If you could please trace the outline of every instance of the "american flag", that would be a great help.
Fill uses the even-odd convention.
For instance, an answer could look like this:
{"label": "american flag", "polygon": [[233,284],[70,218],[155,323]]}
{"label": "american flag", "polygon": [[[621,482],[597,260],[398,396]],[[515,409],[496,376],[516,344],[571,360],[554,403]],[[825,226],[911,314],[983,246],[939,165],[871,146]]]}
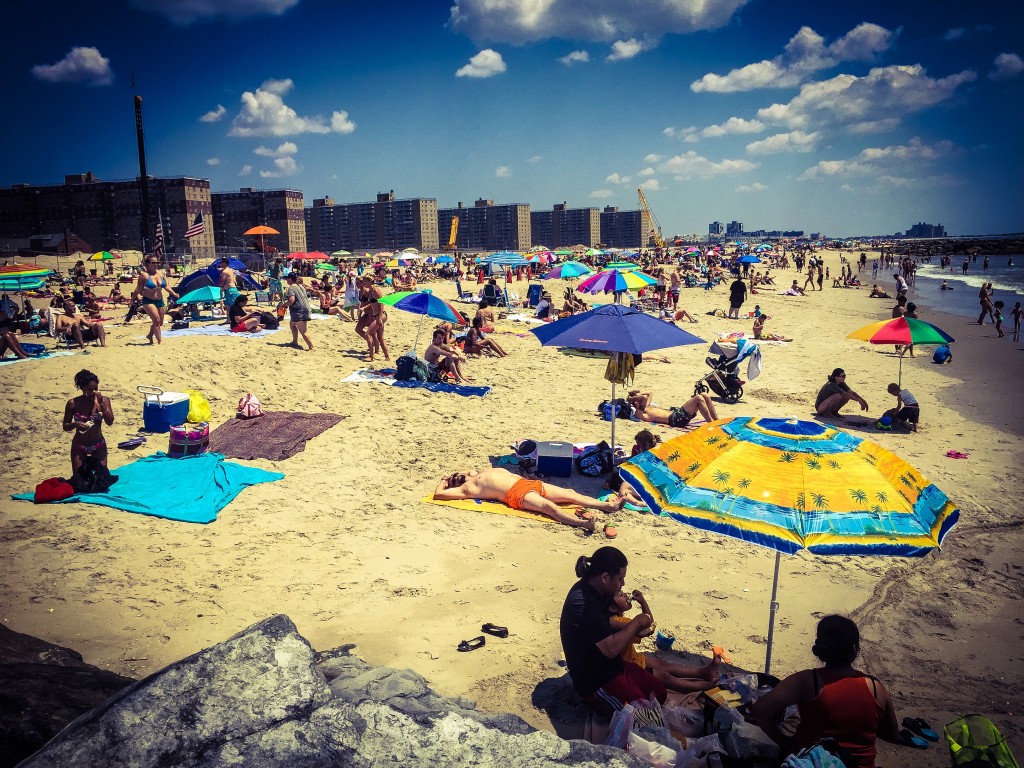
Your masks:
{"label": "american flag", "polygon": [[202,234],[205,232],[205,226],[202,213],[200,211],[197,215],[192,226],[191,226],[184,232],[184,238],[189,239]]}
{"label": "american flag", "polygon": [[162,259],[164,255],[164,237],[162,225],[162,222],[158,221],[156,228],[155,235],[154,256],[158,259]]}

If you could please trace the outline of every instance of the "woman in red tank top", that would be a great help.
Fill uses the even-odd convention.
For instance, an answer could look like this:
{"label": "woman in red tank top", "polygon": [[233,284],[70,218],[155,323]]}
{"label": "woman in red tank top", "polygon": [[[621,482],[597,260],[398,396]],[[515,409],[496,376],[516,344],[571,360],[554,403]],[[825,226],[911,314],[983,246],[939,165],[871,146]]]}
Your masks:
{"label": "woman in red tank top", "polygon": [[[890,694],[880,681],[853,668],[852,664],[859,652],[859,632],[854,622],[842,616],[833,615],[824,617],[818,624],[816,640],[811,652],[825,663],[824,668],[804,670],[788,677],[755,704],[754,714],[760,727],[785,750],[794,752],[813,745],[823,738],[832,737],[855,758],[860,768],[875,768],[876,738],[900,744],[898,721]],[[794,735],[790,738],[779,730],[778,716],[793,704],[799,708],[800,722]]]}

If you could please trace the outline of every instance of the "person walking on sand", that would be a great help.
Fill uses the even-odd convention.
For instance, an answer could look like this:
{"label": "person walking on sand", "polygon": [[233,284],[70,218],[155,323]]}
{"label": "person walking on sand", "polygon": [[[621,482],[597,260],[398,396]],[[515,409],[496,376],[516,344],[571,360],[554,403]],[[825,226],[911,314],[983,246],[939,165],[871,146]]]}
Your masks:
{"label": "person walking on sand", "polygon": [[1021,302],[1016,302],[1014,307],[1010,314],[1013,319],[1014,323],[1012,341],[1019,341],[1022,320],[1022,316],[1024,316],[1024,310],[1021,306]]}
{"label": "person walking on sand", "polygon": [[614,496],[605,501],[580,494],[573,490],[535,480],[529,480],[499,467],[480,470],[468,469],[454,473],[442,479],[435,489],[432,497],[439,500],[486,500],[502,502],[513,509],[530,511],[545,515],[568,526],[583,528],[593,533],[597,522],[591,517],[584,517],[579,514],[568,514],[558,505],[568,505],[583,508],[591,508],[605,512],[615,512],[622,508],[624,502],[620,497]]}
{"label": "person walking on sand", "polygon": [[303,286],[299,284],[297,272],[292,271],[287,274],[287,288],[285,292],[285,300],[288,307],[290,319],[290,328],[292,336],[291,347],[300,348],[298,337],[300,333],[309,350],[313,351],[313,344],[307,332],[307,325],[311,317],[311,311],[309,298]]}
{"label": "person walking on sand", "polygon": [[747,287],[745,282],[739,276],[730,286],[730,306],[727,318],[738,319],[740,309],[745,300],[747,293]]}
{"label": "person walking on sand", "polygon": [[222,296],[226,314],[239,294],[237,286],[237,277],[235,272],[230,266],[230,259],[227,257],[222,257],[219,261],[219,265],[221,272],[219,283],[222,292]]}
{"label": "person walking on sand", "polygon": [[166,311],[165,301],[163,295],[164,289],[174,299],[178,299],[178,294],[168,287],[166,277],[163,271],[158,269],[158,260],[153,255],[145,258],[145,271],[139,275],[135,289],[131,296],[132,300],[141,297],[141,307],[152,323],[147,336],[150,344],[162,344],[162,339],[161,333]]}
{"label": "person walking on sand", "polygon": [[846,385],[846,375],[842,368],[837,368],[832,373],[825,384],[818,393],[815,404],[816,412],[820,415],[838,419],[845,420],[844,416],[839,413],[840,409],[852,400],[859,403],[862,411],[868,411],[868,402]]}

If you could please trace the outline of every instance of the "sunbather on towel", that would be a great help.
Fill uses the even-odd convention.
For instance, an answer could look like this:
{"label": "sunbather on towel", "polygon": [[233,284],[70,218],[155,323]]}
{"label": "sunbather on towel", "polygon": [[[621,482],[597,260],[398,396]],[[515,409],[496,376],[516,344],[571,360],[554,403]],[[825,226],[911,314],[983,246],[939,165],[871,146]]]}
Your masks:
{"label": "sunbather on towel", "polygon": [[595,531],[596,521],[575,515],[567,514],[560,508],[560,504],[588,507],[607,512],[613,512],[623,508],[623,498],[614,496],[605,501],[583,495],[572,490],[534,480],[528,480],[502,468],[488,468],[483,470],[462,470],[442,479],[433,494],[435,499],[444,500],[475,499],[503,502],[513,509],[531,511],[546,515],[566,525],[583,528],[591,532]]}
{"label": "sunbather on towel", "polygon": [[688,400],[680,407],[668,409],[651,405],[653,394],[649,392],[643,393],[635,390],[630,392],[627,401],[633,409],[632,417],[640,421],[663,424],[677,428],[684,428],[699,412],[707,422],[719,419],[715,407],[709,395],[705,393],[695,395]]}

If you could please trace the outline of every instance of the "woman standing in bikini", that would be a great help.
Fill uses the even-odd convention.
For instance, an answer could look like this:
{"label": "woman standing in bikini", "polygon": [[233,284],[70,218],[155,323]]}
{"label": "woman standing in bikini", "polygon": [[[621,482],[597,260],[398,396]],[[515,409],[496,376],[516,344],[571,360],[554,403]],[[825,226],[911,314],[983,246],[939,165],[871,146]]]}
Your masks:
{"label": "woman standing in bikini", "polygon": [[359,277],[360,287],[358,293],[358,317],[355,328],[355,332],[368,343],[368,361],[372,362],[375,350],[374,339],[368,329],[372,321],[369,304],[378,302],[372,293],[373,279],[369,272]]}
{"label": "woman standing in bikini", "polygon": [[74,432],[71,445],[71,454],[72,474],[77,473],[86,456],[93,455],[102,466],[107,466],[107,447],[102,434],[102,422],[112,426],[114,419],[110,399],[99,392],[99,380],[97,375],[83,368],[75,377],[75,384],[83,393],[69,400],[66,405],[63,423],[64,432]]}
{"label": "woman standing in bikini", "polygon": [[383,297],[383,292],[380,287],[371,283],[370,290],[369,309],[371,321],[367,329],[374,343],[375,351],[382,351],[385,360],[390,361],[389,351],[384,338],[384,327],[387,321],[386,307],[378,301]]}
{"label": "woman standing in bikini", "polygon": [[164,289],[172,298],[177,299],[179,295],[167,287],[167,281],[163,272],[158,269],[158,263],[156,257],[150,256],[145,259],[145,272],[140,273],[132,298],[141,297],[143,310],[151,321],[151,327],[147,337],[150,343],[162,343],[161,330],[165,315],[166,307],[163,295]]}

